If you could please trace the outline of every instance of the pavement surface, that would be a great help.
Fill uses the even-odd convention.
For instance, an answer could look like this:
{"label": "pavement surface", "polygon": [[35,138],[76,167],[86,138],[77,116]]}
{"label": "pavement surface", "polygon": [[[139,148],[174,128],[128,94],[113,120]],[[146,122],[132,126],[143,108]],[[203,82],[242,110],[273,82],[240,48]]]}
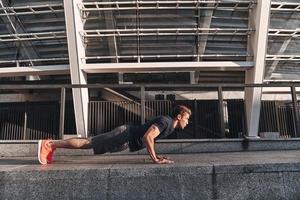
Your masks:
{"label": "pavement surface", "polygon": [[54,163],[44,166],[40,165],[36,157],[0,157],[0,171],[45,170],[59,170],[82,169],[95,169],[119,168],[140,168],[173,167],[196,166],[201,166],[205,167],[210,166],[261,166],[278,164],[289,165],[300,165],[300,150],[288,150],[284,151],[263,151],[241,152],[215,153],[180,154],[164,155],[176,162],[173,164],[166,164],[162,165],[158,164],[153,164],[148,155],[119,155],[109,154],[88,156],[90,155],[78,156],[54,156]]}
{"label": "pavement surface", "polygon": [[148,155],[127,154],[83,155],[72,155],[68,156],[57,154],[54,159],[54,164],[43,166],[38,163],[37,157],[17,157],[7,156],[0,157],[0,199],[14,200],[18,199],[22,200],[27,199],[32,200],[51,199],[55,200],[62,199],[129,200],[151,200],[155,199],[170,200],[228,200],[254,199],[259,200],[300,200],[300,150],[286,150],[282,151],[260,151],[217,153],[173,154],[166,155],[174,160],[175,164],[153,164]]}

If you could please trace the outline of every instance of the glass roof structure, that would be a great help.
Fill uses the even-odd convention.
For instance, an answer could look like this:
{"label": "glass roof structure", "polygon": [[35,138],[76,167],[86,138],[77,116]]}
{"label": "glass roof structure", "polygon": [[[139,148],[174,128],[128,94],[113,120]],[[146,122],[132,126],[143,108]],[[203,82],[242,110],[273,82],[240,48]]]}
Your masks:
{"label": "glass roof structure", "polygon": [[[76,19],[83,25],[83,29],[78,32],[85,52],[77,58],[82,62],[89,64],[100,64],[164,62],[208,62],[212,61],[223,62],[240,62],[253,61],[254,54],[249,47],[249,36],[257,31],[250,26],[249,18],[256,4],[255,0],[161,0],[121,0],[117,1],[109,0],[98,1],[84,0],[76,4],[75,8],[80,12],[80,19]],[[2,69],[24,67],[45,66],[49,69],[53,65],[53,70],[46,75],[55,75],[56,66],[69,66],[68,39],[64,1],[60,0],[49,1],[43,0],[26,1],[22,0],[0,0],[0,75]],[[272,0],[267,46],[266,63],[264,73],[264,80],[298,80],[300,76],[299,64],[300,60],[300,2],[296,0]],[[244,82],[243,78],[236,79],[237,75],[244,78],[244,70],[231,71],[212,71],[216,76],[214,77],[210,71],[201,74],[202,78],[207,73],[212,80],[218,79],[222,73],[228,82],[233,81]],[[14,76],[13,72],[6,76]],[[65,70],[65,76],[70,76]],[[199,72],[194,75],[200,77]]]}
{"label": "glass roof structure", "polygon": [[42,65],[46,65],[68,63],[68,52],[66,36],[66,32],[63,2],[61,1],[14,1],[0,0],[0,67],[16,67]]}
{"label": "glass roof structure", "polygon": [[296,0],[276,1],[272,0],[271,13],[269,29],[268,46],[266,60],[265,79],[290,80],[300,80],[300,70],[299,66],[300,62],[300,2]]}

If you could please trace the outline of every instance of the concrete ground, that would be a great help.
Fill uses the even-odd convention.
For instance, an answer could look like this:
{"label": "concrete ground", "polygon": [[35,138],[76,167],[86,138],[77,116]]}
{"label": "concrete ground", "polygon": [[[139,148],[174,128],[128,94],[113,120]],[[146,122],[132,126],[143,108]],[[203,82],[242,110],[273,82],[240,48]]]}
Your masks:
{"label": "concrete ground", "polygon": [[[120,167],[135,167],[142,166],[146,168],[149,167],[160,167],[163,165],[153,164],[149,156],[147,155],[135,155],[137,154],[130,155],[110,154],[108,153],[103,155],[62,156],[54,156],[54,163],[46,166],[41,166],[36,157],[0,157],[0,170],[3,171],[9,170],[10,171],[15,169],[20,170],[27,170],[25,169],[38,170],[41,168],[49,170],[54,169],[64,169],[80,167],[92,167],[103,168],[119,166]],[[175,164],[164,165],[174,167],[179,166],[196,165],[200,166],[239,165],[255,165],[287,163],[292,164],[300,163],[300,150],[288,150],[284,151],[263,151],[241,152],[213,153],[178,154],[164,154],[169,158],[175,161]]]}
{"label": "concrete ground", "polygon": [[300,150],[286,150],[284,151],[263,151],[241,152],[215,153],[177,154],[169,154],[170,159],[174,160],[176,164],[161,165],[152,163],[148,155],[119,155],[109,154],[97,156],[86,155],[76,156],[56,156],[53,164],[45,166],[39,164],[36,157],[0,157],[0,199],[122,199],[273,199],[300,199]]}

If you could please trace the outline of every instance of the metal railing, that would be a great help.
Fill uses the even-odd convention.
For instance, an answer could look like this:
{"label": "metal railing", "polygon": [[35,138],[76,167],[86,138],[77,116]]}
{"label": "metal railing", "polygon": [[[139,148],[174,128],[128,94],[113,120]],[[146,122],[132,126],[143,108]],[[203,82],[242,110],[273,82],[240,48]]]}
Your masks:
{"label": "metal railing", "polygon": [[17,15],[15,16],[22,15],[31,15],[49,13],[54,13],[52,14],[59,13],[63,13],[64,11],[63,4],[61,3],[59,4],[52,4],[34,5],[20,6],[8,7],[4,7],[0,8],[0,16],[13,15]]}
{"label": "metal railing", "polygon": [[[182,91],[216,91],[218,95],[218,108],[219,113],[218,125],[220,128],[220,136],[225,138],[225,131],[224,110],[223,91],[235,91],[239,90],[242,91],[246,88],[254,88],[277,87],[289,87],[291,96],[292,97],[291,106],[290,105],[293,115],[293,124],[295,133],[295,137],[300,137],[300,120],[298,110],[298,106],[296,94],[296,87],[300,87],[300,83],[296,83],[283,83],[261,84],[204,84],[200,85],[196,84],[149,84],[143,85],[139,84],[133,85],[121,85],[97,84],[75,85],[60,84],[44,85],[19,85],[15,84],[5,85],[4,84],[0,85],[0,91],[10,90],[47,89],[59,89],[61,92],[60,96],[59,133],[59,137],[62,138],[64,133],[65,106],[66,98],[66,89],[72,89],[87,88],[91,89],[108,88],[113,88],[124,89],[133,91],[140,91],[140,102],[139,100],[140,108],[140,115],[141,124],[145,122],[147,114],[147,108],[145,96],[145,91],[175,91],[173,90]],[[195,112],[194,115],[198,115],[200,113]]]}
{"label": "metal railing", "polygon": [[256,3],[256,1],[246,1],[248,0],[240,1],[200,1],[202,0],[194,1],[183,1],[178,0],[174,1],[116,1],[110,2],[112,1],[96,2],[86,2],[77,4],[78,8],[79,8],[83,16],[86,16],[87,12],[97,11],[118,10],[149,10],[170,9],[184,9],[201,10],[205,9],[206,10],[214,10],[237,11],[249,11]]}

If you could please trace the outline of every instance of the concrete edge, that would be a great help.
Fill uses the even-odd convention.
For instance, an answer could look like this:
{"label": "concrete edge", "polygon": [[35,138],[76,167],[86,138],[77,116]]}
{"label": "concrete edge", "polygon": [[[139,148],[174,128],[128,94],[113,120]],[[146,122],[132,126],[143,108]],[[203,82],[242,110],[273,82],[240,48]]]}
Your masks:
{"label": "concrete edge", "polygon": [[[296,150],[300,149],[300,139],[262,139],[258,140],[238,139],[220,139],[216,140],[207,139],[203,140],[184,140],[180,141],[172,140],[163,140],[157,141],[155,146],[157,153],[162,154],[171,154],[194,153],[205,153],[228,152],[255,151],[261,151],[284,150]],[[0,140],[0,156],[4,157],[35,156],[37,155],[37,146],[38,140],[34,140],[30,141],[26,140],[22,141],[21,140],[15,141],[6,141]],[[56,151],[56,155],[93,155],[93,151],[91,149],[87,150],[60,149]],[[130,152],[126,150],[122,152],[114,153],[119,154],[142,155],[147,154],[147,150],[145,149],[136,152]]]}

